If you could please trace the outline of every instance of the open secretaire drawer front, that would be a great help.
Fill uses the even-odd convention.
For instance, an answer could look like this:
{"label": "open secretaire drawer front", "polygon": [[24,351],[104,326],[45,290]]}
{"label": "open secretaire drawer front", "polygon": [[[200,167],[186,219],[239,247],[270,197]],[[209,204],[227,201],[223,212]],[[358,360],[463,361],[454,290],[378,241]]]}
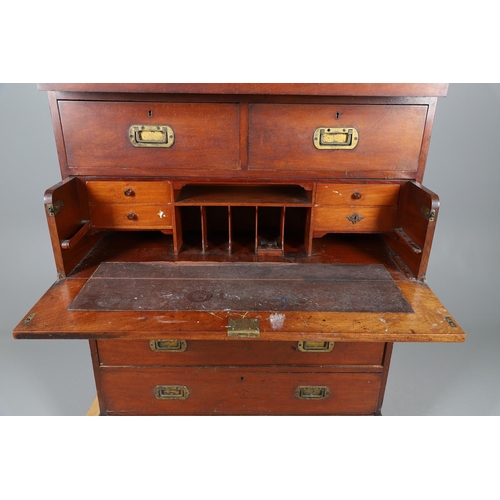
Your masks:
{"label": "open secretaire drawer front", "polygon": [[62,277],[67,276],[104,233],[100,230],[157,231],[173,235],[173,250],[176,255],[190,250],[198,252],[198,258],[207,251],[222,251],[226,257],[235,254],[250,253],[262,256],[283,256],[288,252],[301,250],[311,256],[314,241],[328,234],[383,234],[387,244],[395,253],[414,278],[421,279],[425,276],[439,205],[439,197],[415,181],[330,182],[306,184],[306,188],[295,184],[271,185],[248,185],[228,186],[180,183],[181,189],[163,178],[152,181],[133,179],[118,181],[112,178],[101,179],[72,177],[50,188],[45,195],[45,206],[58,273]]}
{"label": "open secretaire drawer front", "polygon": [[383,265],[358,265],[266,263],[202,263],[156,262],[152,263],[106,262],[100,265],[89,279],[77,278],[62,280],[53,285],[15,329],[14,336],[19,338],[128,339],[240,340],[380,342],[416,341],[461,342],[466,335],[428,287],[417,280],[394,281]]}

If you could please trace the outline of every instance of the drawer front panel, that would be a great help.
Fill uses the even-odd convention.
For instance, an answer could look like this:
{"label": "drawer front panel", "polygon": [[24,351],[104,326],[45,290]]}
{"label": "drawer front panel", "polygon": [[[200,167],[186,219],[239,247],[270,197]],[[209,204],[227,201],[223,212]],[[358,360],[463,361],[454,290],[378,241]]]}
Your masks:
{"label": "drawer front panel", "polygon": [[171,183],[163,181],[105,181],[90,181],[86,182],[88,199],[90,204],[107,203],[144,203],[148,204],[171,203]]}
{"label": "drawer front panel", "polygon": [[[324,171],[336,176],[345,177],[363,173],[377,177],[394,177],[413,178],[417,170],[428,106],[365,105],[292,105],[255,104],[250,106],[249,117],[249,169],[260,170]],[[360,135],[356,147],[352,149],[321,150],[316,148],[313,141],[313,133],[319,127],[355,127]]]}
{"label": "drawer front panel", "polygon": [[276,365],[371,365],[380,366],[382,362],[385,343],[348,343],[336,342],[331,352],[303,352],[298,349],[298,342],[226,341],[186,341],[186,350],[182,352],[162,351],[153,352],[148,341],[98,340],[98,348],[101,365],[118,366],[207,366]]}
{"label": "drawer front panel", "polygon": [[93,227],[97,228],[120,229],[172,229],[172,204],[166,203],[161,205],[119,204],[108,203],[110,204],[98,204],[90,206],[91,220]]}
{"label": "drawer front panel", "polygon": [[339,205],[362,206],[397,206],[400,188],[399,184],[318,184],[316,190],[316,203],[320,205]]}
{"label": "drawer front panel", "polygon": [[[247,414],[276,415],[320,415],[339,414],[354,415],[373,414],[376,410],[381,384],[381,373],[353,373],[267,372],[263,370],[235,369],[191,369],[177,368],[162,369],[156,368],[136,369],[100,368],[102,387],[106,402],[106,410],[110,413],[164,415],[243,415]],[[174,399],[158,399],[155,395],[155,388],[166,395],[171,395]],[[303,400],[297,397],[295,392],[302,392]]]}
{"label": "drawer front panel", "polygon": [[[100,167],[105,172],[106,167],[152,169],[156,168],[191,171],[201,169],[237,169],[239,161],[239,110],[237,104],[177,103],[153,103],[71,101],[59,101],[59,108],[69,169],[80,169]],[[168,125],[173,131],[175,138],[172,147],[133,147],[129,137],[129,128],[135,124],[152,125]]]}
{"label": "drawer front panel", "polygon": [[314,211],[313,222],[314,233],[324,231],[328,232],[351,233],[378,232],[387,232],[393,230],[396,212],[396,209],[392,207],[372,207],[326,206],[316,206]]}

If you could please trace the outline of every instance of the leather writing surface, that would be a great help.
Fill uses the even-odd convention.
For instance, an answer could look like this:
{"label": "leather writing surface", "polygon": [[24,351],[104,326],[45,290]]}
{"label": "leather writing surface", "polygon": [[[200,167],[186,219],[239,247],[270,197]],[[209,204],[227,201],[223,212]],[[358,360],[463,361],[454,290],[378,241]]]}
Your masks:
{"label": "leather writing surface", "polygon": [[321,312],[413,312],[383,265],[350,265],[314,264],[300,266],[292,264],[257,264],[187,265],[168,263],[102,263],[69,307],[70,310],[109,311],[294,311]]}

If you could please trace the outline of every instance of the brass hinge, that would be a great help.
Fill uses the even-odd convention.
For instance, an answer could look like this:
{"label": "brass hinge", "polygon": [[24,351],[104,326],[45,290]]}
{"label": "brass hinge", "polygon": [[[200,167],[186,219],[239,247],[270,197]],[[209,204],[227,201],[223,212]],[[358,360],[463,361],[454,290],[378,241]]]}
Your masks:
{"label": "brass hinge", "polygon": [[57,201],[51,204],[47,204],[46,207],[47,212],[49,216],[53,217],[57,215],[62,209],[63,207],[63,203],[61,200],[57,200]]}
{"label": "brass hinge", "polygon": [[435,220],[436,214],[436,210],[434,209],[430,209],[426,206],[424,204],[421,208],[421,213],[424,218],[430,222],[432,222]]}
{"label": "brass hinge", "polygon": [[228,318],[228,338],[260,338],[260,324],[259,319],[253,318]]}

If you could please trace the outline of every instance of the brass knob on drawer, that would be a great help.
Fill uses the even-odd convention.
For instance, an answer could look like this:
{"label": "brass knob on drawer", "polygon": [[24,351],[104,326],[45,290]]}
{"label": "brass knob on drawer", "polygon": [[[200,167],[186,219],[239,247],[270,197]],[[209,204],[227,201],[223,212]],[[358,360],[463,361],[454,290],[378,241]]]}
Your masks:
{"label": "brass knob on drawer", "polygon": [[132,196],[134,195],[134,191],[133,190],[129,188],[124,191],[124,195],[128,197]]}
{"label": "brass knob on drawer", "polygon": [[357,200],[361,199],[362,195],[360,192],[355,192],[352,194],[352,198],[356,200]]}
{"label": "brass knob on drawer", "polygon": [[129,212],[126,217],[128,218],[126,219],[133,221],[131,220],[135,220],[137,219],[137,215],[133,212]]}

